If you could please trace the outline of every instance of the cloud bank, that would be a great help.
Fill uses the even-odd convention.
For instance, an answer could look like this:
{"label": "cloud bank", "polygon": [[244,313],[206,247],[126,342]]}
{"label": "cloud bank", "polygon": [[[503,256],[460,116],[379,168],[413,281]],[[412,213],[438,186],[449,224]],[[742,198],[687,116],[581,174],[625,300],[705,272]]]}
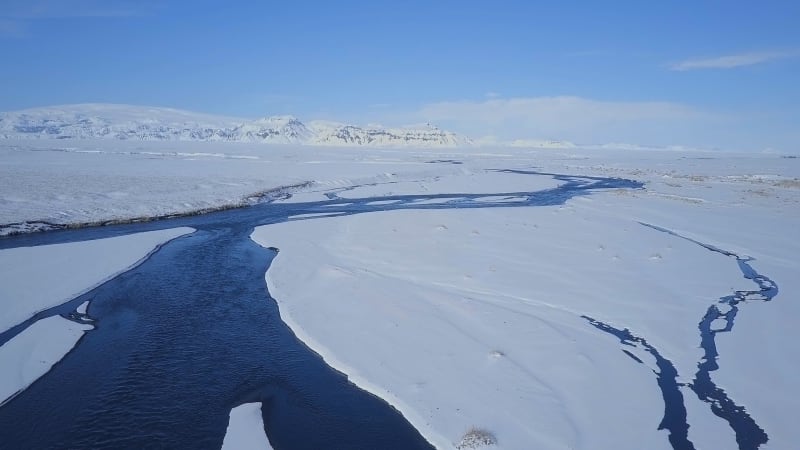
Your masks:
{"label": "cloud bank", "polygon": [[668,102],[621,102],[596,100],[573,96],[553,96],[555,97],[492,98],[479,101],[468,100],[431,103],[420,108],[415,114],[415,119],[439,124],[474,137],[492,136],[500,140],[526,138],[568,140],[581,143],[632,142],[660,145],[671,145],[687,143],[710,143],[701,139],[706,129],[728,121],[724,115],[698,109],[684,104]]}
{"label": "cloud bank", "polygon": [[781,59],[791,58],[800,55],[798,52],[780,51],[766,51],[764,52],[754,52],[700,59],[689,59],[670,65],[669,68],[675,71],[684,71],[706,69],[731,69],[739,67],[755,65]]}

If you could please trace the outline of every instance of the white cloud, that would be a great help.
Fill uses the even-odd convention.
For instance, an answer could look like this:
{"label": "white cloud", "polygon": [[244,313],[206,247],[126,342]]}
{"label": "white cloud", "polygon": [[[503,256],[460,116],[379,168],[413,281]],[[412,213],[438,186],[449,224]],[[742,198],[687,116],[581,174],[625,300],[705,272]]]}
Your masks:
{"label": "white cloud", "polygon": [[568,140],[584,143],[599,143],[620,141],[664,145],[684,143],[696,143],[696,138],[709,126],[724,122],[728,119],[722,115],[702,110],[683,104],[668,102],[623,102],[603,101],[571,96],[512,98],[492,98],[480,101],[450,101],[427,104],[415,113],[415,120],[429,121],[476,138],[491,135],[501,139],[549,139]]}
{"label": "white cloud", "polygon": [[780,51],[765,51],[763,52],[754,52],[700,59],[692,59],[686,60],[670,65],[669,68],[676,71],[683,71],[703,69],[727,69],[764,63],[775,60],[789,58],[799,56],[800,52]]}

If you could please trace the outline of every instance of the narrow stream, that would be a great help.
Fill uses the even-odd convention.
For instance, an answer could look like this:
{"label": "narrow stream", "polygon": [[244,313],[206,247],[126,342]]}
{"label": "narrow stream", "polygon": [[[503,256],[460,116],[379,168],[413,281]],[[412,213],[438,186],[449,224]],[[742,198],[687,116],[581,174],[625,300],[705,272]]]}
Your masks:
{"label": "narrow stream", "polygon": [[[587,316],[582,316],[594,327],[618,338],[623,345],[640,348],[651,354],[655,360],[658,371],[653,371],[656,375],[658,385],[664,401],[664,414],[657,430],[668,429],[670,443],[675,450],[695,450],[694,444],[688,439],[689,425],[687,421],[687,413],[680,388],[681,384],[677,382],[678,373],[672,362],[665,358],[651,345],[644,339],[634,335],[627,329],[619,329]],[[627,350],[623,349],[624,353],[638,363],[643,364],[643,361]]]}
{"label": "narrow stream", "polygon": [[[734,258],[744,278],[756,283],[757,290],[736,291],[730,295],[721,297],[717,303],[710,305],[705,315],[698,324],[701,340],[700,345],[704,352],[704,356],[698,364],[694,379],[689,386],[699,399],[709,404],[713,413],[726,421],[734,432],[740,449],[756,449],[768,441],[768,435],[747,412],[744,407],[735,403],[726,392],[715,384],[710,373],[719,369],[718,361],[719,355],[716,344],[716,334],[732,331],[740,303],[757,301],[770,302],[779,292],[777,284],[767,277],[756,272],[749,263],[753,259],[743,257],[731,252],[695,240],[658,226],[642,222],[642,225],[694,243],[710,251]],[[724,321],[724,326],[718,327],[713,323],[718,319]]]}
{"label": "narrow stream", "polygon": [[[749,264],[752,259],[690,238],[656,225],[640,222],[644,226],[696,244],[708,250],[734,259],[744,278],[756,284],[756,290],[739,290],[730,295],[724,296],[710,306],[698,324],[700,343],[704,355],[697,365],[697,370],[691,383],[683,384],[677,382],[678,373],[671,362],[662,357],[655,348],[642,338],[635,336],[627,329],[619,329],[589,317],[583,316],[593,326],[620,339],[621,343],[628,346],[638,346],[644,349],[656,359],[659,372],[655,372],[664,401],[664,417],[659,428],[670,431],[669,440],[675,450],[695,449],[694,445],[688,438],[689,425],[686,418],[686,410],[680,388],[687,387],[702,401],[708,404],[714,415],[726,421],[735,434],[736,441],[740,450],[755,450],[769,441],[768,435],[749,414],[744,406],[738,404],[712,380],[711,373],[719,369],[716,334],[731,332],[741,303],[754,301],[769,302],[779,293],[778,285],[765,275],[760,274]],[[623,348],[625,353],[639,363],[644,362]],[[719,321],[725,322],[723,326],[718,325]]]}
{"label": "narrow stream", "polygon": [[[642,188],[640,183],[628,180],[513,171],[517,173],[551,176],[563,182],[558,188],[529,192],[406,195],[350,199],[335,196],[325,201],[301,203],[274,203],[165,221],[53,232],[0,239],[0,248],[82,241],[157,229],[191,226],[198,232],[171,241],[150,256],[144,263],[66,304],[51,309],[0,334],[0,344],[8,341],[37,320],[54,315],[69,316],[81,302],[90,301],[88,313],[96,325],[51,371],[0,408],[1,448],[155,448],[219,449],[225,434],[229,410],[242,403],[262,401],[262,414],[269,439],[274,449],[411,449],[432,447],[399,413],[382,400],[358,388],[297,339],[280,319],[276,302],[268,294],[264,276],[276,252],[256,245],[249,237],[256,226],[299,219],[292,216],[323,213],[345,215],[404,209],[523,207],[563,204],[568,199],[603,189]],[[507,199],[492,204],[487,197]]]}

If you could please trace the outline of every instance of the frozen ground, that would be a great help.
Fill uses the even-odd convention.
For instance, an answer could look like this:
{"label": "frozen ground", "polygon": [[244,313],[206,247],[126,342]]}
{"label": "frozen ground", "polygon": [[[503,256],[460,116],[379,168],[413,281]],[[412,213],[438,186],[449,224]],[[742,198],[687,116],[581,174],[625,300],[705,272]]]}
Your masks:
{"label": "frozen ground", "polygon": [[[309,216],[255,230],[255,241],[281,249],[266,278],[283,317],[300,338],[358,384],[394,404],[430,441],[441,448],[454,448],[472,426],[488,430],[497,438],[497,448],[670,448],[666,429],[658,430],[664,411],[657,361],[642,343],[627,345],[585,317],[619,329],[628,329],[674,366],[684,401],[688,438],[699,448],[735,448],[734,432],[689,387],[703,357],[698,323],[720,298],[756,288],[742,273],[735,258],[705,249],[704,244],[753,259],[749,265],[778,284],[780,292],[771,302],[741,302],[733,331],[716,335],[720,367],[710,377],[770,435],[766,448],[791,448],[800,438],[792,417],[800,405],[800,384],[796,376],[800,352],[795,345],[800,241],[800,159],[783,155],[586,149],[410,150],[250,146],[246,144],[10,141],[0,143],[0,178],[13,182],[0,184],[0,223],[42,222],[68,224],[181,213],[245,203],[257,193],[311,181],[287,202],[375,198],[373,204],[390,206],[394,195],[420,195],[418,205],[442,203],[434,194],[482,194],[475,202],[512,204],[523,193],[553,188],[562,183],[549,176],[498,172],[494,169],[517,169],[576,175],[621,177],[645,182],[645,190],[613,190],[571,199],[565,205],[513,208],[390,211],[341,217]],[[649,224],[677,233],[670,234],[642,224]]]}
{"label": "frozen ground", "polygon": [[[83,242],[16,248],[0,250],[0,333],[33,317],[35,313],[65,303],[135,265],[160,244],[181,235],[191,232],[192,228],[178,228]],[[83,304],[75,310],[76,320],[69,320],[57,315],[35,321],[21,332],[0,346],[0,404],[12,397],[48,371],[57,362],[72,349],[85,332],[93,328],[91,321],[86,315],[88,304]]]}
{"label": "frozen ground", "polygon": [[406,176],[432,176],[434,167],[424,163],[427,151],[373,149],[367,150],[233,143],[171,142],[0,140],[0,210],[0,234],[48,227],[52,224],[80,224],[190,213],[217,208],[249,204],[273,189],[314,180],[324,181],[326,185],[349,185],[352,180],[391,179],[400,168]]}
{"label": "frozen ground", "polygon": [[[740,196],[739,203],[750,204],[765,197],[775,196],[796,205],[797,199],[785,195],[798,190],[798,160],[776,155],[744,155],[642,151],[504,148],[493,150],[482,148],[435,150],[310,147],[235,143],[62,140],[9,140],[0,141],[0,195],[0,226],[24,222],[27,226],[1,227],[0,232],[37,227],[37,223],[64,224],[90,223],[187,213],[250,203],[260,195],[279,187],[314,181],[312,189],[318,191],[367,183],[382,183],[375,193],[391,191],[391,185],[398,181],[419,181],[418,188],[423,193],[427,182],[441,176],[466,175],[489,168],[539,167],[548,171],[589,173],[633,177],[651,182],[647,195],[681,201],[709,201],[707,192],[693,196],[710,184],[731,187],[726,191]],[[462,177],[462,185],[469,189],[471,177]]]}

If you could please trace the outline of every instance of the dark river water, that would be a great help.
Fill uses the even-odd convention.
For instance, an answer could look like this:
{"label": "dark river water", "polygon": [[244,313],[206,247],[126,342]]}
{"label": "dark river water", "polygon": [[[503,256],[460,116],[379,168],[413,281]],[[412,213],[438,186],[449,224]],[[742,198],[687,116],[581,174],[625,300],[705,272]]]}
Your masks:
{"label": "dark river water", "polygon": [[[264,276],[277,251],[260,247],[249,238],[255,226],[288,221],[293,215],[323,213],[346,215],[405,209],[498,208],[558,205],[573,197],[607,189],[641,189],[643,184],[626,179],[573,176],[514,170],[515,175],[550,176],[562,182],[558,188],[532,192],[493,192],[432,195],[406,195],[350,199],[330,192],[326,201],[299,203],[271,203],[191,217],[144,223],[51,232],[0,239],[0,249],[88,240],[181,226],[192,226],[198,231],[165,244],[143,263],[82,296],[45,312],[0,334],[0,344],[9,340],[36,320],[58,314],[67,316],[86,300],[91,301],[88,313],[97,328],[86,333],[77,346],[47,374],[0,408],[0,449],[84,448],[135,448],[216,449],[222,445],[231,408],[246,402],[263,401],[262,415],[270,442],[275,449],[409,449],[432,448],[395,408],[349,382],[346,376],[330,368],[318,355],[304,345],[280,319],[277,304],[268,292]],[[659,361],[668,369],[669,361]],[[602,330],[603,324],[591,322]]]}
{"label": "dark river water", "polygon": [[[583,316],[592,326],[618,338],[623,345],[642,349],[654,358],[658,371],[654,371],[664,403],[664,416],[658,428],[668,430],[670,443],[674,450],[695,450],[695,446],[689,437],[690,424],[687,419],[683,393],[696,395],[698,399],[708,404],[712,413],[726,422],[733,431],[739,450],[755,450],[768,442],[769,436],[743,406],[739,404],[723,389],[713,381],[711,374],[719,369],[719,355],[716,344],[716,334],[732,332],[741,304],[772,301],[779,293],[778,285],[767,276],[759,273],[750,264],[752,259],[690,238],[656,225],[640,222],[642,226],[691,242],[705,249],[732,259],[735,261],[744,278],[755,284],[754,289],[737,291],[721,297],[711,304],[698,324],[699,346],[703,351],[703,356],[699,362],[693,380],[688,383],[678,383],[678,372],[671,361],[662,356],[657,349],[645,339],[635,335],[628,329],[617,328],[587,316]],[[624,353],[638,363],[643,364],[642,360],[624,348]],[[715,325],[714,321],[721,321],[724,326]]]}

